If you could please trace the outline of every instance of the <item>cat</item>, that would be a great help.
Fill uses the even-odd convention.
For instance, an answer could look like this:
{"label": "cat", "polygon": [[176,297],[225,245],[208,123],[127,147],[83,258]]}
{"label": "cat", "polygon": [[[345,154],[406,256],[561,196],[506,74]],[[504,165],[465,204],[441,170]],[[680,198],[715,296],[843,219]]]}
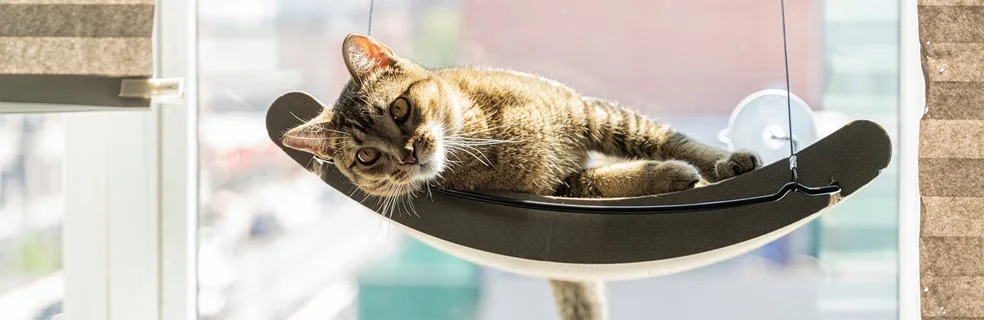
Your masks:
{"label": "cat", "polygon": [[[762,165],[760,157],[747,149],[729,152],[703,144],[673,129],[606,100],[585,96],[558,82],[531,74],[487,67],[428,68],[395,53],[391,48],[368,36],[350,33],[342,42],[343,59],[351,77],[335,102],[314,118],[287,131],[281,141],[287,147],[308,152],[321,159],[333,161],[338,170],[364,193],[392,201],[414,196],[425,186],[462,190],[496,190],[569,197],[625,197],[661,194],[694,188],[699,182],[713,183],[755,170]],[[565,320],[599,320],[607,318],[603,283],[550,279],[559,316]],[[588,168],[589,152],[626,160]]]}

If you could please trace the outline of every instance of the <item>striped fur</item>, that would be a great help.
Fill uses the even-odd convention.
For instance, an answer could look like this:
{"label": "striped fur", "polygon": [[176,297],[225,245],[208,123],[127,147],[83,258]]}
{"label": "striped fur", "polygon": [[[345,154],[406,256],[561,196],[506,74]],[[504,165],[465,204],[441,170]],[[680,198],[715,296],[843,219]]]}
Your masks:
{"label": "striped fur", "polygon": [[559,280],[550,280],[552,291],[558,308],[558,312],[561,319],[602,319],[606,318],[607,304],[604,298],[603,285],[601,282],[574,282]]}
{"label": "striped fur", "polygon": [[[397,55],[387,47],[367,37],[348,36],[342,47],[353,78],[333,106],[327,107],[321,116],[288,132],[284,140],[285,145],[333,159],[340,170],[367,194],[392,199],[411,197],[431,186],[462,190],[495,190],[578,197],[619,197],[657,194],[693,188],[699,180],[714,182],[753,170],[762,165],[757,155],[746,151],[730,153],[704,145],[669,127],[605,100],[585,96],[557,82],[534,75],[485,67],[466,67],[427,69]],[[603,319],[605,302],[601,284],[575,283],[556,279],[551,281],[562,319]],[[390,108],[396,99],[407,99],[413,107],[413,115],[405,122],[396,121]],[[588,168],[589,151],[623,159],[617,163]],[[359,163],[356,153],[366,147],[374,148],[382,154],[379,160],[371,164]],[[420,163],[406,165],[407,150],[415,152]]]}

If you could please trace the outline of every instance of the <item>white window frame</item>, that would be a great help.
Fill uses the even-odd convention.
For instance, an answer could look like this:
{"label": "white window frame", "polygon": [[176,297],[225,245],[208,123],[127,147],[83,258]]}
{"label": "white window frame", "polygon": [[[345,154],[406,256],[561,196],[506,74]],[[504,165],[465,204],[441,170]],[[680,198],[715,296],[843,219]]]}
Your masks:
{"label": "white window frame", "polygon": [[925,84],[922,71],[920,43],[918,32],[918,19],[917,0],[900,0],[899,12],[900,16],[899,46],[900,50],[899,97],[899,167],[900,171],[898,233],[898,315],[901,320],[921,320],[920,304],[921,294],[919,279],[919,251],[920,201],[918,169],[919,125],[925,109]]}
{"label": "white window frame", "polygon": [[154,102],[150,109],[87,112],[66,114],[66,159],[65,180],[66,212],[63,232],[64,248],[65,295],[63,300],[64,320],[109,319],[197,319],[196,294],[196,240],[198,200],[197,85],[197,0],[157,0],[154,42],[154,78],[181,78],[184,82],[184,98]]}

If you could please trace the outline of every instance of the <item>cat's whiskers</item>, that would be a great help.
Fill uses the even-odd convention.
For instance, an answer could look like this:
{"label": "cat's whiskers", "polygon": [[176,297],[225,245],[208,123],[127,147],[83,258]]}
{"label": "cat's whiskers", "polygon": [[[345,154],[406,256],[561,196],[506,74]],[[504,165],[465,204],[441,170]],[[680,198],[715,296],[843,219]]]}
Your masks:
{"label": "cat's whiskers", "polygon": [[[487,166],[491,166],[491,160],[477,147],[486,146],[504,143],[512,143],[517,141],[490,139],[470,138],[466,137],[455,136],[445,140],[445,144],[449,150],[454,150],[468,153]],[[480,159],[475,153],[481,156],[485,160]]]}
{"label": "cat's whiskers", "polygon": [[407,191],[404,195],[406,202],[406,206],[409,210],[408,211],[412,212],[418,219],[420,216],[413,205],[413,194],[420,191],[420,188],[418,184],[408,184],[407,187]]}
{"label": "cat's whiskers", "polygon": [[375,198],[372,200],[375,200],[375,204],[373,204],[377,207],[379,207],[381,203],[380,200],[380,199],[374,197],[370,194],[368,193],[364,193],[360,203],[368,203],[370,198]]}
{"label": "cat's whiskers", "polygon": [[403,203],[402,199],[403,195],[402,193],[403,189],[402,185],[395,184],[391,186],[391,193],[389,197],[392,201],[392,205],[390,209],[389,217],[392,218],[394,213],[399,212],[400,216],[402,216],[404,210],[399,210],[400,205]]}
{"label": "cat's whiskers", "polygon": [[[469,150],[462,147],[456,146],[449,146],[448,149],[450,154],[454,156],[457,159],[462,161],[456,163],[460,164],[464,163],[462,158],[460,157],[459,153],[467,155],[481,163],[483,165],[488,165],[483,159],[479,157]],[[454,172],[452,168],[452,173]]]}
{"label": "cat's whiskers", "polygon": [[[433,195],[431,191],[431,188],[430,181],[427,181],[425,184],[428,195],[431,199],[433,202]],[[440,176],[440,174],[437,175]]]}
{"label": "cat's whiskers", "polygon": [[[482,137],[488,132],[502,128],[505,125],[499,126],[487,127],[470,130],[448,135],[442,139],[449,154],[453,155],[460,160],[460,158],[457,153],[464,153],[469,155],[485,166],[492,167],[491,161],[479,147],[482,147],[506,143],[515,143],[522,140],[509,140],[489,138]],[[485,118],[476,116],[471,118],[462,125],[463,129],[483,124]],[[442,124],[446,131],[449,124]],[[492,111],[487,117],[496,113]],[[454,166],[448,165],[449,169]]]}
{"label": "cat's whiskers", "polygon": [[393,197],[391,196],[392,190],[391,186],[387,184],[386,190],[383,191],[384,195],[379,197],[382,203],[382,207],[380,209],[380,213],[385,217],[392,218],[392,211]]}
{"label": "cat's whiskers", "polygon": [[289,114],[299,121],[303,123],[308,121],[310,120],[305,120],[296,115],[292,110]]}
{"label": "cat's whiskers", "polygon": [[413,202],[414,196],[416,192],[420,192],[420,185],[417,183],[413,183],[405,185],[405,193],[402,194],[406,202],[405,208],[407,208],[409,212],[413,213],[418,219],[420,216],[417,212],[415,206],[414,208]]}
{"label": "cat's whiskers", "polygon": [[491,164],[484,161],[478,156],[473,153],[468,149],[466,149],[464,145],[450,143],[446,143],[446,147],[452,155],[454,151],[458,151],[466,153],[470,155],[485,166],[491,166]]}
{"label": "cat's whiskers", "polygon": [[[462,150],[472,155],[473,156],[485,165],[491,167],[492,163],[490,159],[480,150],[474,146],[469,145],[465,144],[462,144]],[[469,151],[473,151],[478,154],[478,156],[476,156]],[[482,158],[483,159],[479,159],[479,155]],[[481,160],[484,159],[484,162]]]}
{"label": "cat's whiskers", "polygon": [[415,216],[420,217],[413,205],[413,200],[416,193],[422,191],[422,187],[420,183],[413,182],[407,183],[400,183],[388,182],[384,180],[376,190],[375,195],[377,203],[377,211],[385,217],[390,218],[397,212],[401,213],[406,212],[413,213]]}
{"label": "cat's whiskers", "polygon": [[375,196],[367,193],[365,197],[363,198],[362,202],[368,201],[367,200],[371,197],[372,197],[374,201],[374,206],[381,209],[380,207],[383,205],[383,197]]}
{"label": "cat's whiskers", "polygon": [[[434,180],[440,179],[441,181],[445,181],[448,179],[442,175],[444,174],[442,173],[438,173],[436,178],[438,178]],[[453,174],[455,173],[452,168],[448,168],[452,173]]]}
{"label": "cat's whiskers", "polygon": [[[457,155],[453,155],[459,160],[450,160],[449,158],[445,160],[445,165],[443,169],[441,170],[446,169],[450,171],[454,174],[456,172],[452,169],[456,166],[461,164],[460,158],[457,157]],[[442,177],[442,172],[440,171],[435,174],[439,177]]]}
{"label": "cat's whiskers", "polygon": [[[391,187],[389,193],[390,193],[387,197],[389,203],[388,212],[384,214],[390,218],[394,218],[394,213],[396,213],[399,202],[398,203],[399,198],[396,194],[398,189],[395,187]],[[401,214],[402,217],[402,211]]]}
{"label": "cat's whiskers", "polygon": [[349,198],[355,199],[353,198],[356,194],[357,193],[361,193],[363,196],[363,201],[367,199],[369,196],[369,194],[365,192],[360,188],[357,186],[356,185],[353,189],[353,191],[349,193]]}
{"label": "cat's whiskers", "polygon": [[349,133],[334,130],[321,126],[326,123],[327,123],[327,121],[323,121],[311,123],[307,123],[311,120],[310,119],[306,120],[303,119],[298,116],[292,112],[290,112],[291,116],[292,116],[299,121],[306,124],[308,126],[310,126],[318,129],[335,133],[349,135]]}
{"label": "cat's whiskers", "polygon": [[403,186],[394,184],[395,185],[391,185],[391,192],[389,197],[392,203],[390,210],[389,217],[393,219],[393,214],[399,211],[401,217],[404,211],[399,210],[399,206],[402,204],[403,190]]}

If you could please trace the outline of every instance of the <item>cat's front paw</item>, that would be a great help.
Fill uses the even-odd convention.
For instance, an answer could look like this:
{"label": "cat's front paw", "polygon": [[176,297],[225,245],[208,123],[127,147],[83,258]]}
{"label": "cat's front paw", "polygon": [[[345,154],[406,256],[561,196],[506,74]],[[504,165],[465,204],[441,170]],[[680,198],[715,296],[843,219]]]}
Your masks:
{"label": "cat's front paw", "polygon": [[680,191],[694,188],[701,178],[699,170],[690,164],[680,161],[667,161],[662,163],[654,162],[650,164],[653,168],[648,171],[654,174],[653,180],[662,182],[662,184],[658,183],[651,184],[655,188],[649,191],[650,194],[657,194]]}
{"label": "cat's front paw", "polygon": [[732,153],[725,159],[720,160],[716,163],[715,168],[718,181],[723,180],[747,173],[759,168],[762,166],[762,161],[759,155],[749,150],[739,150]]}

